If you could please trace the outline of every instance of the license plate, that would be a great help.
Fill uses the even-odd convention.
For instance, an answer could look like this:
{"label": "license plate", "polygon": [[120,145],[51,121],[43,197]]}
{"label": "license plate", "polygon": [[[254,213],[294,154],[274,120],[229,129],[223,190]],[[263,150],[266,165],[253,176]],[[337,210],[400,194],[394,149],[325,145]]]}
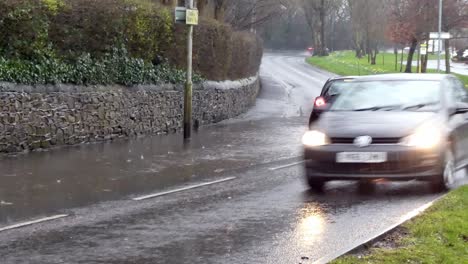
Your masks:
{"label": "license plate", "polygon": [[382,163],[387,161],[387,153],[383,152],[340,152],[342,153],[337,153],[336,160],[337,163]]}

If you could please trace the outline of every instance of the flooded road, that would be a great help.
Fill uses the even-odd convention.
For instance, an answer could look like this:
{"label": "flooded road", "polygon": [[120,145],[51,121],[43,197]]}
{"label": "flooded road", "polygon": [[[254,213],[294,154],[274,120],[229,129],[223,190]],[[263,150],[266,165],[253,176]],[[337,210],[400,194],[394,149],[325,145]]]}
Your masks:
{"label": "flooded road", "polygon": [[[189,147],[183,145],[180,135],[151,137],[138,139],[127,142],[115,142],[66,148],[11,158],[1,159],[1,175],[0,196],[3,203],[1,209],[0,222],[7,223],[29,218],[35,216],[57,213],[65,209],[152,191],[191,182],[196,182],[218,176],[225,172],[258,164],[297,157],[300,153],[300,137],[304,130],[302,119],[270,119],[253,122],[246,122],[214,126],[205,128],[195,135]],[[276,129],[284,125],[284,129]],[[278,139],[283,143],[278,145]]]}
{"label": "flooded road", "polygon": [[[21,221],[57,214],[65,214],[69,216],[51,222],[0,232],[0,263],[306,263],[325,258],[371,237],[399,221],[413,210],[437,198],[441,194],[432,194],[425,183],[377,183],[373,194],[361,193],[354,183],[335,182],[328,185],[324,195],[309,194],[303,180],[300,138],[305,129],[314,98],[330,75],[307,65],[303,56],[294,54],[266,54],[262,66],[262,90],[256,105],[251,111],[235,119],[202,128],[187,147],[182,143],[181,135],[157,136],[103,144],[86,145],[0,159],[0,228]],[[137,202],[131,198],[183,188],[185,190]],[[218,180],[220,183],[194,188],[190,187]]]}
{"label": "flooded road", "polygon": [[[281,62],[282,57],[266,55],[262,68],[261,76],[263,85],[257,104],[251,111],[235,119],[225,121],[219,124],[203,127],[193,138],[189,145],[184,145],[180,134],[161,136],[153,136],[130,140],[77,146],[15,156],[0,157],[0,226],[35,217],[59,213],[66,209],[108,200],[118,199],[126,196],[153,191],[190,182],[195,182],[217,176],[222,172],[243,168],[263,163],[301,157],[300,138],[305,129],[306,113],[310,112],[312,101],[328,77],[325,73],[311,75],[309,79],[303,76],[310,73],[292,72],[287,80],[281,75],[284,71],[274,71]],[[292,56],[284,56],[291,63],[301,65],[304,57]],[[302,65],[307,71],[313,69],[306,65]]]}

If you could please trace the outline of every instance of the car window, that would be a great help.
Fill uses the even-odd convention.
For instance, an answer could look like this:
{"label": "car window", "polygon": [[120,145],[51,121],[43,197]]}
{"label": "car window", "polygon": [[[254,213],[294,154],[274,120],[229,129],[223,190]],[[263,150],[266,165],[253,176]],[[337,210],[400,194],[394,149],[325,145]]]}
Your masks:
{"label": "car window", "polygon": [[333,96],[338,95],[341,93],[343,88],[347,86],[347,81],[343,80],[336,80],[331,82],[330,82],[324,95],[322,96],[326,97],[330,97]]}
{"label": "car window", "polygon": [[[330,86],[330,88],[328,90],[326,95],[329,96],[340,94],[342,89],[346,86],[346,84],[344,81],[334,81]],[[345,85],[343,85],[344,83]]]}
{"label": "car window", "polygon": [[454,100],[458,102],[466,102],[468,99],[468,94],[465,88],[464,87],[463,83],[459,80],[455,78],[450,78],[451,85],[451,89],[453,96]]}
{"label": "car window", "polygon": [[363,82],[352,82],[347,84],[348,89],[344,89],[333,105],[331,110],[341,111],[372,110],[404,110],[408,109],[421,110],[428,110],[433,111],[439,107],[441,95],[440,82],[436,81],[367,81]]}

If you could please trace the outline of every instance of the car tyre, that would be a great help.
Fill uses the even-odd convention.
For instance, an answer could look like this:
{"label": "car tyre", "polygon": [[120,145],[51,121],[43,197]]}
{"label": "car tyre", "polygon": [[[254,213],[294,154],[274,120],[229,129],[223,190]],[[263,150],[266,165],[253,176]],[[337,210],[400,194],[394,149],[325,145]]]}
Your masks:
{"label": "car tyre", "polygon": [[444,160],[443,168],[442,169],[442,173],[434,178],[431,183],[431,187],[432,191],[436,192],[440,192],[450,190],[451,188],[454,184],[456,171],[454,155],[452,150],[447,150]]}
{"label": "car tyre", "polygon": [[324,187],[326,182],[324,179],[311,176],[308,176],[307,178],[307,182],[311,190],[317,193],[321,193],[324,191]]}

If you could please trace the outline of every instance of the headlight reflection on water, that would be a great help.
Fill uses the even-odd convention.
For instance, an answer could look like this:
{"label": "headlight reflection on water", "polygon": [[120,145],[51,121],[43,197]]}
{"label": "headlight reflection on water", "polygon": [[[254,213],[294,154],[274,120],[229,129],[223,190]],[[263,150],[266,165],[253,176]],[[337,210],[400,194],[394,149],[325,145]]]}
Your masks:
{"label": "headlight reflection on water", "polygon": [[297,228],[297,235],[300,239],[301,243],[305,246],[309,246],[314,244],[323,232],[325,227],[325,220],[321,211],[315,210],[304,210],[304,213],[301,219],[299,220]]}

